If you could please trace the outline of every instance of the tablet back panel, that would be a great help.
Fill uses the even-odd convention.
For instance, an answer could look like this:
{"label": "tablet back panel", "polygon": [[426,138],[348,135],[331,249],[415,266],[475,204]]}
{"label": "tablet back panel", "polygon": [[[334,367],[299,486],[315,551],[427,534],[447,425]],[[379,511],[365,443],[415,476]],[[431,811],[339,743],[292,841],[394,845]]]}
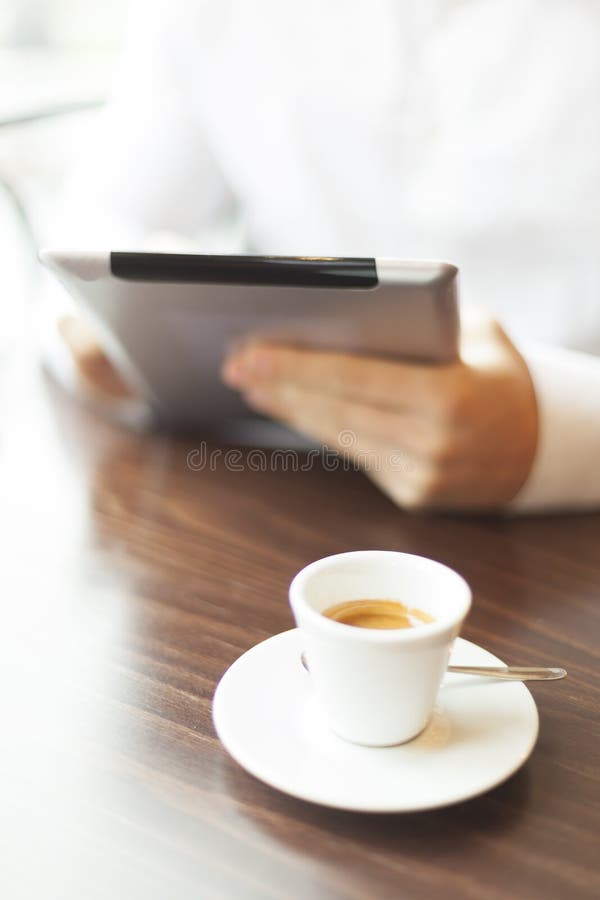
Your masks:
{"label": "tablet back panel", "polygon": [[227,350],[237,342],[257,338],[326,350],[351,352],[441,364],[458,358],[457,268],[447,263],[402,261],[367,258],[282,257],[120,252],[73,252],[45,250],[40,255],[93,322],[109,355],[125,377],[149,400],[161,422],[186,425],[229,422],[252,415],[236,393],[222,384],[218,373]]}

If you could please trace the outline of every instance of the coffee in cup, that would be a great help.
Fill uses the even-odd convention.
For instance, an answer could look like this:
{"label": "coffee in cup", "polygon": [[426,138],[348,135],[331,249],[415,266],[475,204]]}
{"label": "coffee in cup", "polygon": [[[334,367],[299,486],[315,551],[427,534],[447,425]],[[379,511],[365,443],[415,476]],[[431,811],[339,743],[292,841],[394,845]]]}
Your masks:
{"label": "coffee in cup", "polygon": [[434,617],[428,613],[414,607],[409,607],[399,601],[387,599],[357,599],[338,603],[324,610],[322,614],[327,617],[342,624],[361,628],[384,629],[402,629],[411,628],[434,622]]}

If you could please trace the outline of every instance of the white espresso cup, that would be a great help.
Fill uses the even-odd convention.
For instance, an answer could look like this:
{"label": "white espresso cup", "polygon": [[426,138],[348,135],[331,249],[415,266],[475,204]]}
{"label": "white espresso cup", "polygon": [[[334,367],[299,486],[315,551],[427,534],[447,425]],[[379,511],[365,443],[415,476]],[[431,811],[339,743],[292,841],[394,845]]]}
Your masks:
{"label": "white espresso cup", "polygon": [[[454,640],[471,605],[471,591],[464,579],[449,567],[432,560],[407,553],[384,551],[355,551],[323,558],[301,569],[290,585],[290,604],[302,637],[305,654],[318,699],[332,730],[350,742],[372,746],[386,746],[406,742],[420,733],[428,723]],[[324,616],[323,611],[342,602],[361,599],[395,600],[429,614],[435,621],[400,629],[371,629],[344,624]]]}

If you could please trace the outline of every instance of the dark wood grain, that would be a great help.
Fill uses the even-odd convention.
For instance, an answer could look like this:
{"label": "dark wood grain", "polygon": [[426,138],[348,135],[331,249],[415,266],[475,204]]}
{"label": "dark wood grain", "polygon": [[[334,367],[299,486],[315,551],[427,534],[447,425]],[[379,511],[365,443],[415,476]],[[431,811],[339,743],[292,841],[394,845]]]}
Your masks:
{"label": "dark wood grain", "polygon": [[[598,895],[598,877],[598,638],[600,631],[600,515],[510,519],[403,515],[359,474],[315,468],[309,472],[195,471],[186,462],[199,438],[131,435],[105,424],[60,395],[28,364],[16,370],[4,393],[2,420],[2,691],[0,756],[2,777],[0,891],[3,898],[246,898],[522,898],[577,898]],[[540,739],[529,763],[504,785],[473,801],[433,813],[380,817],[331,811],[288,798],[248,776],[225,753],[212,730],[211,701],[216,682],[230,663],[253,644],[292,625],[286,590],[292,575],[310,559],[357,547],[400,549],[436,557],[461,571],[472,584],[476,601],[464,634],[514,664],[563,664],[570,676],[560,684],[533,686],[541,717]]]}

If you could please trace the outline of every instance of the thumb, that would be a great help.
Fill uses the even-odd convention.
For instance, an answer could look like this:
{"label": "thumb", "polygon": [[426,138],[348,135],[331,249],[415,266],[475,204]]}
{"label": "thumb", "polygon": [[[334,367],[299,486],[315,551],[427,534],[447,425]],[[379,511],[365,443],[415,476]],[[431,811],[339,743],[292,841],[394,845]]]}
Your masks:
{"label": "thumb", "polygon": [[58,322],[58,329],[61,336],[67,345],[77,368],[78,374],[89,388],[107,398],[120,399],[130,398],[134,395],[132,391],[109,359],[96,339],[93,331],[87,323],[79,317],[68,315],[61,318]]}

